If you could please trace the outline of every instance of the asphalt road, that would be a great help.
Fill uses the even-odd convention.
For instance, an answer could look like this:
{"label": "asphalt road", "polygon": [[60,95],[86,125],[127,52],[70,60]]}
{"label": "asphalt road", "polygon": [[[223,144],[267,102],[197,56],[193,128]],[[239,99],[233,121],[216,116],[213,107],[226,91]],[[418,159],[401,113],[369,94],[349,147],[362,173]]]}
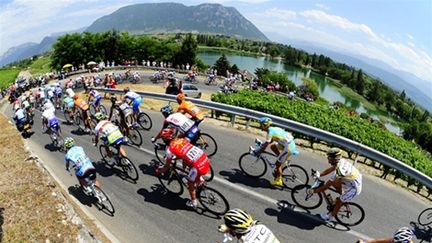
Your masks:
{"label": "asphalt road", "polygon": [[[219,147],[218,153],[212,158],[212,165],[216,173],[216,179],[209,184],[224,194],[232,208],[243,208],[269,227],[282,242],[354,242],[360,237],[380,237],[392,234],[398,227],[408,225],[411,221],[415,221],[419,212],[427,207],[426,203],[404,190],[372,176],[363,175],[363,193],[354,200],[366,210],[366,217],[363,223],[350,229],[339,225],[333,227],[325,224],[315,216],[326,209],[322,207],[310,212],[291,207],[279,209],[275,202],[282,200],[293,205],[289,189],[277,190],[269,188],[269,182],[272,178],[269,170],[264,177],[258,180],[251,179],[241,174],[238,165],[238,158],[253,144],[254,135],[227,127],[214,125],[205,122],[201,125],[202,130],[210,134],[217,140]],[[77,145],[83,146],[88,155],[96,164],[103,190],[108,194],[114,205],[116,212],[114,216],[107,215],[97,209],[86,196],[73,188],[78,181],[64,170],[64,153],[52,151],[48,135],[41,133],[40,112],[36,112],[34,129],[34,134],[27,139],[30,147],[69,189],[69,193],[76,198],[114,235],[122,242],[222,242],[224,236],[217,232],[217,227],[224,221],[208,213],[200,214],[186,208],[185,203],[189,196],[186,191],[181,197],[173,197],[163,192],[149,164],[155,158],[150,140],[159,130],[162,120],[162,114],[147,110],[153,121],[153,128],[149,131],[142,131],[144,142],[141,148],[126,147],[128,156],[139,169],[139,180],[135,183],[124,179],[117,169],[110,169],[99,163],[100,157],[98,149],[92,146],[91,136],[77,133],[77,128],[71,125],[61,124],[64,134],[75,137]],[[292,162],[303,165],[308,172],[311,168],[320,169],[327,167],[326,158],[300,149],[300,155],[294,157]],[[5,112],[9,117],[13,113],[8,106]],[[58,118],[63,119],[62,113],[58,111]]]}

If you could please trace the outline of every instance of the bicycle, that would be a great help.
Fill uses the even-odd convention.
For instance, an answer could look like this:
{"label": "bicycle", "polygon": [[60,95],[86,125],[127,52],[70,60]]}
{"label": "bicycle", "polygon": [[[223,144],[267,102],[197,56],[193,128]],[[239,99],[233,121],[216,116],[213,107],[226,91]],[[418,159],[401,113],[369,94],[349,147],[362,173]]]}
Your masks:
{"label": "bicycle", "polygon": [[[114,207],[111,201],[107,195],[101,188],[97,186],[93,180],[91,180],[85,179],[87,183],[86,187],[90,190],[86,190],[81,184],[80,187],[82,189],[83,193],[90,197],[93,197],[97,199],[96,206],[100,209],[106,209],[109,213],[113,215],[115,211]],[[69,173],[72,177],[72,174],[69,169]],[[72,167],[73,170],[76,167]]]}
{"label": "bicycle", "polygon": [[207,85],[217,86],[217,83],[216,78],[210,79],[212,78],[207,78],[205,82],[206,86]]}
{"label": "bicycle", "polygon": [[[196,186],[196,196],[198,200],[204,209],[216,215],[220,216],[225,214],[229,209],[229,204],[226,198],[219,192],[217,190],[207,186],[204,180],[200,185]],[[177,196],[181,195],[184,191],[184,187],[187,187],[185,175],[186,176],[188,172],[184,169],[176,166],[176,161],[173,161],[168,171],[162,175],[157,177],[162,186],[170,193]],[[157,164],[153,164],[154,167],[158,166]]]}
{"label": "bicycle", "polygon": [[[138,129],[135,129],[133,125],[133,119],[132,112],[128,104],[127,103],[123,103],[119,106],[115,106],[113,114],[111,118],[111,122],[112,121],[119,127],[122,134],[126,136],[129,140],[128,142],[139,147],[142,143],[142,136]],[[119,113],[123,110],[125,110],[128,109],[127,113],[124,117]]]}
{"label": "bicycle", "polygon": [[[255,139],[255,149],[250,145],[249,151],[240,156],[239,161],[239,166],[242,172],[248,176],[255,178],[261,177],[266,173],[268,165],[272,168],[274,168],[276,164],[271,161],[276,161],[275,155],[264,151],[258,157],[253,152],[259,149],[262,143],[259,139]],[[288,188],[292,188],[294,182],[294,185],[301,184],[307,184],[309,181],[309,177],[305,169],[299,165],[293,164],[289,160],[282,164],[282,177],[284,186]],[[267,158],[270,156],[274,157],[274,159]],[[272,173],[275,175],[275,172]]]}
{"label": "bicycle", "polygon": [[[136,166],[134,165],[130,159],[120,154],[118,150],[109,146],[105,144],[101,144],[99,147],[99,151],[103,161],[110,167],[112,167],[117,164],[123,171],[131,180],[136,181],[138,180],[139,176]],[[114,158],[116,162],[114,165],[110,165],[108,163],[109,158],[107,150],[110,150],[112,155]]]}
{"label": "bicycle", "polygon": [[149,115],[144,112],[140,111],[138,115],[138,120],[137,122],[142,129],[146,130],[150,130],[152,126],[152,121]]}
{"label": "bicycle", "polygon": [[[87,121],[88,129],[90,130],[90,134],[94,134],[94,130],[97,124],[96,123],[94,116],[90,116],[87,114],[86,122],[85,120],[84,122],[81,116],[81,112],[80,110],[76,110],[74,116],[73,114],[74,119],[74,123],[78,126],[79,130],[84,131],[85,131],[86,127],[86,124],[85,124]],[[83,111],[86,112],[88,111]]]}
{"label": "bicycle", "polygon": [[101,104],[97,105],[95,104],[95,100],[94,100],[90,103],[89,110],[90,115],[92,115],[96,114],[98,109],[100,110],[98,111],[106,115],[108,114],[106,109],[105,106]]}
{"label": "bicycle", "polygon": [[[319,207],[322,203],[324,197],[325,201],[327,210],[330,212],[334,209],[334,201],[330,193],[323,192],[310,194],[308,189],[313,189],[321,187],[325,182],[319,178],[315,178],[313,185],[298,185],[291,190],[291,196],[295,204],[305,209],[314,209]],[[335,218],[340,224],[347,226],[354,226],[359,224],[363,221],[365,217],[365,213],[363,208],[359,204],[351,202],[344,202]],[[330,188],[328,189],[339,194],[341,194],[334,189]],[[316,171],[312,169],[312,176],[315,175]]]}
{"label": "bicycle", "polygon": [[[162,143],[154,143],[154,149],[155,155],[159,162],[163,164],[165,163],[165,159],[166,157],[165,153],[167,145]],[[214,171],[211,165],[210,166],[210,170],[208,174],[203,176],[202,176],[205,181],[208,182],[212,181],[214,177]],[[175,158],[174,159],[175,161]]]}
{"label": "bicycle", "polygon": [[71,114],[71,108],[67,106],[64,103],[63,105],[63,111],[65,119],[67,124],[71,124],[74,123],[74,116],[75,115]]}
{"label": "bicycle", "polygon": [[420,213],[418,217],[418,223],[423,226],[427,226],[432,224],[432,206],[431,208],[427,208]]}
{"label": "bicycle", "polygon": [[51,144],[60,151],[62,152],[66,151],[66,150],[63,144],[63,139],[57,131],[55,131],[50,127],[46,128],[44,129],[46,129],[45,132],[49,135],[51,140]]}

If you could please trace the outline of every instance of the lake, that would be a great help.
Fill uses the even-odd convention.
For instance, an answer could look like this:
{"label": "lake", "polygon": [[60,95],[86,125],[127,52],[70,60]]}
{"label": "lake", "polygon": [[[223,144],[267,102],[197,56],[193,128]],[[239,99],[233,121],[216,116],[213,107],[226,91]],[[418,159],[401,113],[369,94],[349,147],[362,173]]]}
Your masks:
{"label": "lake", "polygon": [[[332,80],[328,79],[324,76],[316,73],[308,69],[303,69],[286,65],[280,60],[270,60],[261,56],[244,56],[235,54],[225,53],[225,54],[231,65],[236,64],[239,68],[241,70],[247,69],[248,71],[253,73],[256,68],[266,68],[270,70],[287,73],[290,80],[294,82],[297,86],[302,84],[302,78],[307,77],[312,79],[317,83],[319,91],[321,97],[327,100],[331,103],[338,101],[346,105],[355,109],[359,113],[366,113],[378,120],[378,115],[383,115],[374,110],[370,110],[363,106],[362,102],[353,97],[342,94],[339,89]],[[201,59],[206,65],[213,65],[222,54],[221,52],[213,51],[206,51],[204,52],[198,52],[197,57]],[[391,131],[397,134],[401,134],[401,129],[393,124],[387,122],[383,124]]]}

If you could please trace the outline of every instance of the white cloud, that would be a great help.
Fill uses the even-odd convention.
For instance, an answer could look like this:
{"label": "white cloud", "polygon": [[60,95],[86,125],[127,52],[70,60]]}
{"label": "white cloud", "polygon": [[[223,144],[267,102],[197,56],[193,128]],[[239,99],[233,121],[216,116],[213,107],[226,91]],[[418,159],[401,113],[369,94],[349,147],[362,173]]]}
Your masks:
{"label": "white cloud", "polygon": [[[281,9],[272,8],[262,12],[249,14],[248,18],[265,32],[270,32],[277,33],[289,39],[298,39],[313,42],[357,55],[361,55],[369,58],[381,60],[397,69],[413,73],[417,76],[423,79],[432,80],[432,57],[414,45],[413,41],[410,41],[406,44],[391,40],[383,34],[374,32],[372,28],[362,23],[355,23],[344,17],[335,15],[329,14],[321,10],[292,11]],[[408,32],[406,35],[410,40],[414,39]]]}
{"label": "white cloud", "polygon": [[86,16],[103,15],[107,15],[122,7],[129,5],[131,3],[127,3],[123,2],[123,3],[116,4],[104,7],[97,6],[92,8],[87,8],[80,10],[72,12],[66,14],[67,17],[79,17]]}
{"label": "white cloud", "polygon": [[314,5],[318,8],[320,8],[326,10],[330,10],[330,7],[327,6],[321,3],[318,3]]}

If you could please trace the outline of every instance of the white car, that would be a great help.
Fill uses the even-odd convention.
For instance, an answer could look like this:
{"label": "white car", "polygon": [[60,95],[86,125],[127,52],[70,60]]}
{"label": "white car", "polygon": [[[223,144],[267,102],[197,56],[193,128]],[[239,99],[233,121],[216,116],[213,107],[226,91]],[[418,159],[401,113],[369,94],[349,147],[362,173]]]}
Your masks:
{"label": "white car", "polygon": [[190,84],[183,84],[182,87],[182,91],[186,97],[196,98],[200,98],[202,94],[201,90],[194,85]]}

